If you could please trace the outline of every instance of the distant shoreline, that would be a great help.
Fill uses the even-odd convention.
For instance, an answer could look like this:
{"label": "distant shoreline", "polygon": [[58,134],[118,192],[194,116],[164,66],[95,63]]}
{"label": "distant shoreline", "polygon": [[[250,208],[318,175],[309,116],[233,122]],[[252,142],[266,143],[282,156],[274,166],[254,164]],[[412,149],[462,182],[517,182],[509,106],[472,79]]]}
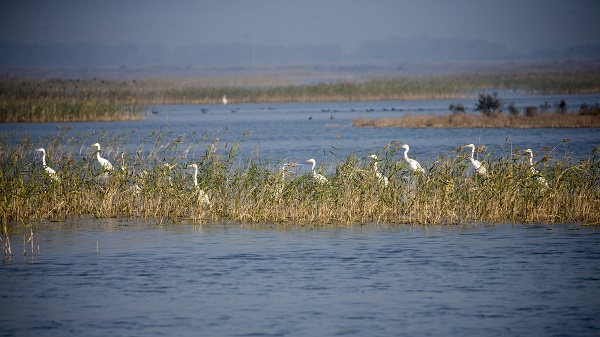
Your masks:
{"label": "distant shoreline", "polygon": [[463,114],[459,115],[409,115],[401,117],[383,118],[357,118],[352,121],[352,126],[357,127],[374,127],[378,128],[383,127],[410,128],[600,128],[600,113],[584,114],[577,112],[564,114],[556,113],[545,113],[530,117],[504,115],[494,116],[472,115]]}
{"label": "distant shoreline", "polygon": [[[320,102],[352,102],[433,99],[458,99],[472,96],[477,93],[504,88],[523,91],[532,94],[588,94],[600,92],[600,68],[585,68],[572,72],[567,71],[545,72],[463,74],[426,76],[368,77],[357,79],[321,82],[310,84],[294,84],[278,78],[205,78],[171,79],[167,78],[128,80],[108,80],[100,78],[84,79],[65,79],[55,78],[46,80],[6,77],[0,79],[0,122],[55,122],[78,121],[114,121],[142,119],[142,112],[149,106],[167,104],[221,104],[225,95],[232,104],[257,103]],[[502,127],[515,121],[505,121],[492,127]],[[432,121],[419,123],[424,127],[435,125]],[[580,121],[575,124],[587,125],[590,123]],[[446,125],[453,125],[454,121],[445,121]]]}

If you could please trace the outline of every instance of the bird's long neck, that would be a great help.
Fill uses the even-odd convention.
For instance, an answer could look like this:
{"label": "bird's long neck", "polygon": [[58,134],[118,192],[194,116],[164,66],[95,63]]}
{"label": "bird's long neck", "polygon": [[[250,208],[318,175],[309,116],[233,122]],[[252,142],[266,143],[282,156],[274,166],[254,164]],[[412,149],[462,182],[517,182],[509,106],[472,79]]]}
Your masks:
{"label": "bird's long neck", "polygon": [[197,176],[198,172],[198,168],[196,167],[195,166],[194,171],[195,169],[193,177],[194,186],[198,186]]}
{"label": "bird's long neck", "polygon": [[531,152],[529,155],[529,163],[532,168],[533,166],[533,155]]}
{"label": "bird's long neck", "polygon": [[285,165],[281,168],[280,173],[281,180],[282,179],[286,178],[285,177],[286,166]]}
{"label": "bird's long neck", "polygon": [[472,151],[471,152],[471,160],[474,160],[474,149],[475,151],[474,147],[471,147]]}
{"label": "bird's long neck", "polygon": [[410,149],[406,148],[404,153],[404,157],[407,161],[409,159],[407,155],[407,153],[410,151],[408,150]]}
{"label": "bird's long neck", "polygon": [[316,164],[313,160],[312,165],[312,169],[311,169],[314,175],[316,173],[315,170],[315,164]]}
{"label": "bird's long neck", "polygon": [[42,158],[42,162],[44,167],[47,167],[45,159],[45,152],[41,152],[43,153]]}
{"label": "bird's long neck", "polygon": [[378,170],[378,165],[377,161],[374,161],[374,172],[377,172]]}

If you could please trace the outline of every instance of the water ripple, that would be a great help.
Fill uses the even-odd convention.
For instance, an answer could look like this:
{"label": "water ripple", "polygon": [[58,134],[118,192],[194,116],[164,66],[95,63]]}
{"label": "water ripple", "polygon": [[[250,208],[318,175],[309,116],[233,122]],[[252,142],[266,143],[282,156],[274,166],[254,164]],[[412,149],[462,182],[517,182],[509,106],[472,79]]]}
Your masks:
{"label": "water ripple", "polygon": [[249,230],[234,226],[199,227],[183,225],[168,227],[126,226],[114,232],[94,229],[94,222],[83,225],[61,228],[49,228],[42,231],[41,255],[32,262],[29,257],[14,256],[12,262],[3,264],[0,270],[0,306],[4,309],[0,318],[0,335],[210,335],[247,336],[382,336],[479,335],[494,336],[517,335],[597,335],[600,331],[597,315],[600,310],[600,249],[600,233],[593,228],[570,225],[498,226],[494,227],[372,228],[307,231]]}

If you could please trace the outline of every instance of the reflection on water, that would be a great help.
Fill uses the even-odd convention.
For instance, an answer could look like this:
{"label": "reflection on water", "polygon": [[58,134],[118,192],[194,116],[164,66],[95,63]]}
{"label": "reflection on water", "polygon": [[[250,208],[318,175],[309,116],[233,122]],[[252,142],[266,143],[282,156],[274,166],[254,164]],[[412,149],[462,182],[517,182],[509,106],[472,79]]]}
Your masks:
{"label": "reflection on water", "polygon": [[600,308],[600,233],[593,227],[570,225],[516,225],[465,227],[402,227],[374,226],[366,228],[278,230],[274,228],[246,228],[235,225],[201,225],[174,224],[163,226],[127,222],[85,219],[42,225],[38,231],[40,251],[21,256],[23,249],[16,234],[13,240],[13,259],[1,265],[0,335],[100,335],[307,336],[314,335],[383,336],[462,335],[466,336],[547,335],[590,336],[600,333],[597,318]]}

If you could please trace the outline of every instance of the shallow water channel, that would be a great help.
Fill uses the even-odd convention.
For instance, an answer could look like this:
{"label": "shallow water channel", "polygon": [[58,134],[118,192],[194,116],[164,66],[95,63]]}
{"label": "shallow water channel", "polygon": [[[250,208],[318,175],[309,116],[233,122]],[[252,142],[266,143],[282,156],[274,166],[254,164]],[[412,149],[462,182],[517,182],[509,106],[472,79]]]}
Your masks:
{"label": "shallow water channel", "polygon": [[169,335],[218,336],[391,336],[588,336],[600,334],[600,229],[590,226],[568,225],[525,225],[413,227],[407,226],[372,226],[356,228],[288,229],[266,226],[169,224],[160,225],[116,220],[75,219],[62,222],[43,223],[34,227],[34,241],[23,246],[22,237],[16,234],[12,237],[12,259],[3,261],[0,270],[0,335],[66,336],[70,335],[133,336]]}

